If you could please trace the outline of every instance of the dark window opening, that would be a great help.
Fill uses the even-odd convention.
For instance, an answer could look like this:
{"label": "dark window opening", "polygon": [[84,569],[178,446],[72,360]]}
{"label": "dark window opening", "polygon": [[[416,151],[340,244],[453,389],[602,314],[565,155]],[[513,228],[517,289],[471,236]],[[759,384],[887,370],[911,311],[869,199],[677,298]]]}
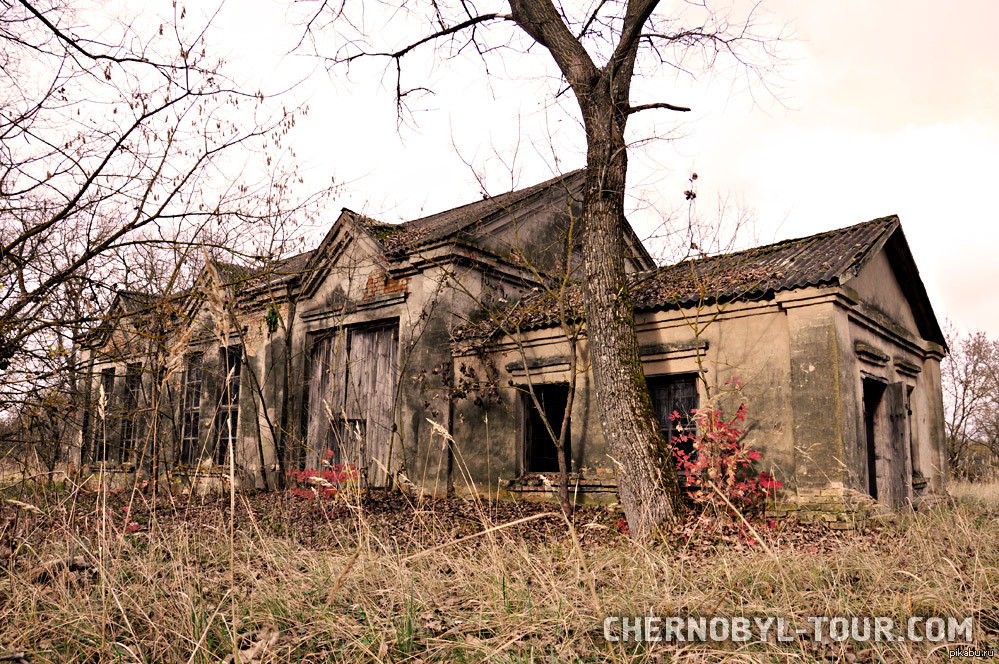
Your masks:
{"label": "dark window opening", "polygon": [[[654,411],[660,426],[661,434],[671,449],[677,447],[688,456],[693,456],[693,444],[690,440],[675,442],[675,438],[683,434],[692,435],[696,433],[696,418],[691,412],[699,407],[699,399],[696,373],[648,377],[647,384]],[[671,417],[675,411],[680,416],[675,420]]]}
{"label": "dark window opening", "polygon": [[229,453],[237,438],[242,350],[241,345],[220,349],[221,363],[220,369],[222,386],[216,418],[216,432],[215,463],[219,465],[228,465]]}
{"label": "dark window opening", "polygon": [[[525,471],[531,473],[542,473],[559,472],[558,455],[558,446],[545,424],[546,419],[555,436],[561,436],[563,420],[568,400],[569,386],[564,384],[542,384],[534,386],[534,392],[542,407],[542,412],[538,409],[529,393],[524,394],[526,418],[525,441]],[[568,469],[572,471],[571,438],[567,431],[565,438],[565,453]]]}
{"label": "dark window opening", "polygon": [[92,456],[94,462],[104,462],[107,457],[107,449],[111,442],[115,426],[113,414],[115,370],[112,366],[101,371],[101,387],[104,395],[98,395],[101,401],[102,423],[93,447]]}
{"label": "dark window opening", "polygon": [[867,491],[872,498],[878,499],[878,489],[877,468],[878,464],[877,445],[879,433],[878,421],[879,411],[886,386],[880,381],[864,378],[863,383],[863,403],[866,451]]}
{"label": "dark window opening", "polygon": [[126,370],[122,409],[121,442],[121,463],[130,463],[138,445],[138,410],[140,397],[142,373],[142,364],[129,364]]}
{"label": "dark window opening", "polygon": [[199,449],[198,451],[203,371],[202,353],[195,353],[188,356],[183,388],[182,434],[180,462],[189,465],[195,464],[199,459]]}

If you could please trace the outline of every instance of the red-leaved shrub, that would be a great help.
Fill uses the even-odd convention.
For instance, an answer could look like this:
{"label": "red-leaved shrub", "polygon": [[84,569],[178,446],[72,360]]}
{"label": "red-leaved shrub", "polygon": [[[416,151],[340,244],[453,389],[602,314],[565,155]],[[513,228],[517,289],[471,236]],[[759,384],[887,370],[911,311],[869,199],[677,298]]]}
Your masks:
{"label": "red-leaved shrub", "polygon": [[[694,502],[705,507],[715,507],[717,513],[728,513],[727,506],[719,493],[738,509],[758,507],[764,499],[784,485],[765,471],[754,472],[753,463],[760,459],[759,451],[744,446],[746,429],[742,428],[748,411],[743,403],[733,417],[726,418],[723,410],[711,407],[692,410],[697,431],[693,433],[682,433],[674,437],[672,451],[681,475],[681,483]],[[670,418],[675,422],[681,421],[682,415],[674,410]],[[683,446],[689,447],[691,452],[684,451]]]}
{"label": "red-leaved shrub", "polygon": [[359,474],[356,466],[349,464],[335,464],[331,463],[334,453],[329,449],[322,460],[323,469],[292,470],[288,472],[292,486],[289,490],[290,494],[303,498],[334,498],[345,492],[349,493],[355,491],[359,485]]}

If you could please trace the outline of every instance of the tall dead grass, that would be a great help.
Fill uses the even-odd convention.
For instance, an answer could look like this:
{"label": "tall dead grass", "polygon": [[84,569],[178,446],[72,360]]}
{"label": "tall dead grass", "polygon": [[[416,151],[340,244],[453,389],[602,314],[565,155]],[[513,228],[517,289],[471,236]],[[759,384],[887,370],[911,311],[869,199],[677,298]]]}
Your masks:
{"label": "tall dead grass", "polygon": [[971,507],[987,510],[999,510],[999,477],[987,481],[971,482],[966,480],[954,481],[948,484],[948,492],[957,500]]}
{"label": "tall dead grass", "polygon": [[[217,513],[187,519],[163,503],[130,533],[131,520],[101,497],[85,504],[73,490],[57,493],[7,494],[0,523],[3,576],[0,580],[0,656],[19,650],[32,662],[493,662],[822,661],[925,661],[934,643],[814,644],[810,642],[729,644],[607,643],[601,627],[606,615],[890,616],[900,623],[910,616],[975,616],[976,641],[995,644],[999,627],[999,522],[981,499],[970,499],[923,514],[907,515],[864,535],[814,536],[786,527],[769,536],[770,553],[757,547],[720,546],[710,551],[671,544],[641,546],[619,538],[583,546],[575,529],[542,542],[519,536],[527,522],[500,529],[482,512],[481,536],[456,540],[441,520],[414,505],[409,527],[424,530],[421,547],[373,528],[360,507],[328,523],[329,547],[308,549],[286,536],[280,513],[263,521],[238,505],[231,518],[224,498]],[[134,516],[145,497],[137,493],[128,499]]]}

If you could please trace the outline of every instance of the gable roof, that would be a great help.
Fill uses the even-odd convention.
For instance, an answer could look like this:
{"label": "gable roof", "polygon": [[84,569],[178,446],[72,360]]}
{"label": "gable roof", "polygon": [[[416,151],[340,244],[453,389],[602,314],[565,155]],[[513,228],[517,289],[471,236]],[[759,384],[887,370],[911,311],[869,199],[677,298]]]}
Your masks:
{"label": "gable roof", "polygon": [[[386,263],[398,259],[429,245],[454,239],[478,225],[499,219],[512,212],[541,200],[546,196],[556,196],[560,193],[582,202],[582,189],[585,179],[585,169],[578,169],[525,188],[514,190],[430,215],[397,224],[384,223],[345,207],[317,248],[313,251],[303,271],[310,272],[304,286],[306,293],[313,293],[329,272],[337,254],[346,243],[348,237],[362,235],[366,241],[374,242],[381,251],[377,258]],[[641,266],[653,266],[654,261],[630,225],[625,223],[627,247],[634,252],[634,261]],[[490,253],[486,248],[478,246],[479,251]]]}
{"label": "gable roof", "polygon": [[735,252],[688,260],[637,276],[632,285],[632,296],[637,310],[651,310],[695,305],[699,302],[725,300],[733,297],[750,298],[786,290],[842,283],[857,271],[899,225],[898,216],[889,216],[843,228]]}
{"label": "gable roof", "polygon": [[187,297],[187,293],[178,293],[171,296],[163,296],[148,292],[133,290],[118,289],[106,312],[98,320],[97,325],[74,335],[74,339],[79,343],[87,347],[92,347],[105,343],[110,333],[115,329],[118,321],[133,319],[139,319],[143,316],[152,313],[158,308],[175,300],[184,303]]}
{"label": "gable roof", "polygon": [[[922,336],[941,345],[945,342],[901,230],[898,216],[891,215],[848,227],[735,252],[688,260],[631,276],[630,292],[636,312],[673,309],[740,299],[761,299],[777,292],[801,288],[843,284],[858,273],[874,254],[885,247],[898,273],[900,285],[912,304]],[[555,293],[541,292],[525,298],[502,314],[506,329],[527,329],[547,327],[557,323],[552,314],[558,310]],[[500,330],[494,320],[466,325],[457,332],[456,339],[487,338]],[[582,318],[582,285],[576,283],[568,294],[572,316]]]}
{"label": "gable roof", "polygon": [[[158,293],[130,290],[118,290],[101,322],[95,327],[77,335],[78,340],[91,344],[100,341],[112,327],[109,321],[151,312],[158,307],[173,303],[176,310],[190,316],[199,304],[198,287],[166,293]],[[241,265],[214,259],[210,261],[221,279],[223,287],[232,288],[242,295],[260,286],[281,284],[295,279],[304,272],[314,251],[309,250],[286,258],[260,261],[252,265]],[[204,279],[207,268],[203,268],[198,279]]]}
{"label": "gable roof", "polygon": [[156,298],[153,294],[141,291],[133,290],[118,290],[109,308],[110,311],[114,312],[116,307],[120,306],[122,314],[126,315],[135,313],[146,310],[156,303]]}
{"label": "gable roof", "polygon": [[[382,222],[345,208],[314,253],[310,269],[318,273],[324,272],[321,263],[331,259],[331,248],[343,229],[357,228],[382,250],[382,259],[388,261],[405,257],[409,254],[430,245],[460,239],[463,233],[480,252],[492,253],[476,242],[474,235],[490,222],[503,220],[506,216],[533,205],[547,198],[554,198],[557,205],[582,203],[586,169],[577,169],[531,186],[503,193],[430,215],[396,224]],[[654,260],[627,220],[624,225],[625,241],[628,257],[638,269],[647,269],[656,265]]]}
{"label": "gable roof", "polygon": [[585,169],[579,169],[528,187],[489,197],[451,209],[398,224],[389,224],[358,216],[366,230],[377,238],[389,254],[400,253],[409,249],[446,239],[476,224],[496,215],[506,213],[546,193],[561,188],[568,194],[577,196],[585,177]]}
{"label": "gable roof", "polygon": [[111,330],[111,319],[128,317],[145,312],[155,301],[154,296],[141,291],[118,289],[108,308],[107,313],[99,320],[97,325],[87,330],[82,330],[75,334],[75,339],[80,343],[87,345],[103,342]]}

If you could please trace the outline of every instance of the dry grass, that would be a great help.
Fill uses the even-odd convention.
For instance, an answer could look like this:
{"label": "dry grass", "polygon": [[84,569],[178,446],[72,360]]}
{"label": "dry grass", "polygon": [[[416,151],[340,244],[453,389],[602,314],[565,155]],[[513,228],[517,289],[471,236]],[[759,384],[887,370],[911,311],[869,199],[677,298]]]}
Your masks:
{"label": "dry grass", "polygon": [[954,498],[971,507],[994,511],[999,511],[999,479],[994,479],[983,482],[953,481],[948,486],[948,491]]}
{"label": "dry grass", "polygon": [[[886,615],[900,622],[913,615],[974,616],[978,644],[997,644],[999,626],[999,533],[994,486],[972,500],[889,523],[863,535],[836,536],[807,529],[782,528],[767,535],[774,556],[754,546],[664,543],[645,547],[626,541],[590,512],[577,519],[573,532],[556,517],[540,518],[526,512],[519,524],[456,542],[460,538],[511,519],[484,506],[464,505],[455,518],[444,501],[387,510],[370,507],[294,511],[282,502],[263,509],[244,498],[230,519],[227,497],[214,506],[167,500],[152,510],[144,496],[83,496],[75,492],[19,494],[0,511],[0,549],[5,569],[0,584],[0,652],[23,651],[31,662],[462,662],[822,661],[926,661],[932,643],[813,644],[809,642],[734,644],[608,644],[600,627],[607,614],[812,616]],[[299,536],[307,518],[312,520],[309,538]]]}

